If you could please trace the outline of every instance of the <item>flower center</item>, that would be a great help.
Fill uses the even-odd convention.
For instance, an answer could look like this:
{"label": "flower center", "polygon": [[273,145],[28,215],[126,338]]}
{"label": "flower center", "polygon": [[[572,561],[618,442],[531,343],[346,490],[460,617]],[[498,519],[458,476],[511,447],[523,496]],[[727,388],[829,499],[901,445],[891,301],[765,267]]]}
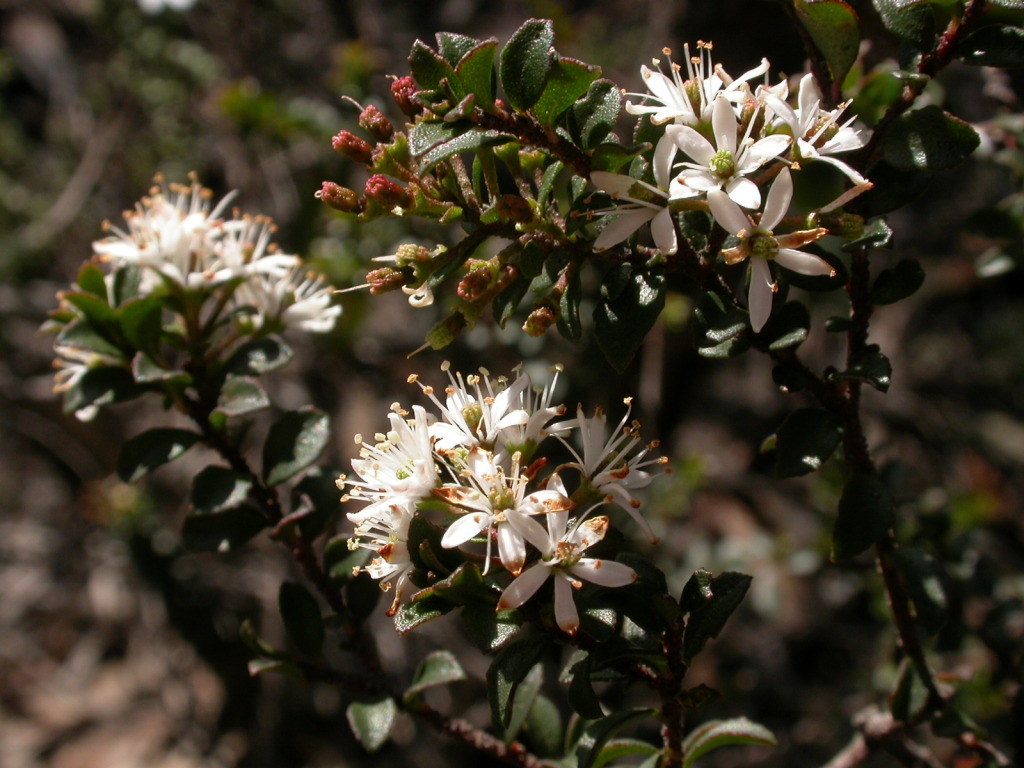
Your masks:
{"label": "flower center", "polygon": [[559,565],[564,568],[569,568],[577,564],[582,557],[582,553],[577,551],[576,545],[570,542],[560,541],[556,546],[553,558],[558,561]]}
{"label": "flower center", "polygon": [[515,503],[515,497],[511,490],[506,487],[500,487],[492,489],[488,495],[488,499],[494,511],[512,509]]}
{"label": "flower center", "polygon": [[476,433],[483,417],[483,410],[479,403],[472,403],[462,409],[461,414],[465,421],[470,431]]}
{"label": "flower center", "polygon": [[725,179],[731,177],[735,171],[735,161],[732,152],[725,150],[721,150],[714,155],[711,159],[709,165],[710,170],[720,178]]}
{"label": "flower center", "polygon": [[778,242],[771,232],[767,232],[762,230],[754,230],[747,239],[746,244],[752,256],[768,260],[774,259],[777,254],[779,249]]}

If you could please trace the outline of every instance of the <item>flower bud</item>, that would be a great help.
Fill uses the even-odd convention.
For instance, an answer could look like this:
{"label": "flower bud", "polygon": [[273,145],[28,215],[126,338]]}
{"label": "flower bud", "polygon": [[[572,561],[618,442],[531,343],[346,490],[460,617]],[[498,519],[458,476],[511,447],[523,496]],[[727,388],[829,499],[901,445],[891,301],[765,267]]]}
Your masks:
{"label": "flower bud", "polygon": [[365,192],[367,198],[373,200],[383,207],[389,210],[398,207],[408,207],[412,201],[408,190],[385,176],[378,174],[371,177],[366,181]]}
{"label": "flower bud", "polygon": [[429,249],[421,245],[408,243],[400,245],[396,250],[395,259],[397,266],[401,267],[426,262],[433,258],[433,252]]}
{"label": "flower bud", "polygon": [[418,89],[414,79],[410,76],[406,76],[396,79],[391,85],[391,94],[396,104],[402,112],[410,118],[414,118],[423,111],[423,106],[415,99]]}
{"label": "flower bud", "polygon": [[352,213],[359,213],[362,209],[362,202],[357,194],[352,190],[329,181],[324,181],[320,190],[316,193],[317,197],[330,207],[343,212]]}
{"label": "flower bud", "polygon": [[843,240],[850,241],[856,240],[862,237],[864,233],[864,218],[858,215],[849,213],[842,213],[834,217],[828,222],[829,227],[833,234],[840,236]]}
{"label": "flower bud", "polygon": [[372,155],[372,147],[367,141],[345,130],[341,130],[332,140],[332,148],[338,153],[353,161],[365,164],[370,162]]}
{"label": "flower bud", "polygon": [[385,142],[390,141],[394,133],[394,129],[391,123],[387,118],[377,107],[370,105],[363,110],[359,117],[359,126],[371,134],[377,141]]}
{"label": "flower bud", "polygon": [[504,221],[516,223],[530,222],[533,218],[533,212],[528,201],[517,195],[506,194],[500,197],[497,204],[497,212],[500,218]]}
{"label": "flower bud", "polygon": [[399,289],[405,284],[407,277],[405,273],[399,270],[389,267],[385,267],[369,271],[366,276],[366,282],[369,286],[369,291],[371,295],[378,295]]}
{"label": "flower bud", "polygon": [[546,305],[542,305],[535,308],[530,314],[522,326],[523,331],[529,336],[534,337],[539,337],[544,335],[549,327],[557,321],[557,315],[552,307]]}
{"label": "flower bud", "polygon": [[459,297],[468,302],[473,302],[485,295],[494,278],[494,271],[488,263],[484,262],[467,273],[458,284],[456,291]]}

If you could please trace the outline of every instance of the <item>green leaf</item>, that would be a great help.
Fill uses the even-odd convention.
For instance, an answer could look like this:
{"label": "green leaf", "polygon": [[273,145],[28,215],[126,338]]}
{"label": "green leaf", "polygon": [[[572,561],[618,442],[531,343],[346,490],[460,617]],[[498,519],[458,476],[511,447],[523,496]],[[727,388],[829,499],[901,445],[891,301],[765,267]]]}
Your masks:
{"label": "green leaf", "polygon": [[534,703],[540,692],[544,680],[543,665],[538,662],[528,673],[517,688],[513,697],[509,721],[504,730],[504,739],[506,743],[512,742],[526,723]]}
{"label": "green leaf", "polygon": [[371,552],[367,548],[350,549],[348,545],[349,538],[346,534],[335,537],[328,541],[324,548],[323,557],[323,569],[328,578],[336,585],[344,584],[356,577],[353,569],[361,568],[369,559]]}
{"label": "green leaf", "polygon": [[310,406],[299,410],[286,413],[270,428],[263,450],[263,474],[268,485],[277,485],[291,478],[315,462],[325,447],[329,438],[329,417],[324,413]]}
{"label": "green leaf", "polygon": [[914,45],[920,50],[928,50],[933,47],[936,34],[936,25],[933,12],[927,6],[928,0],[872,0],[873,4],[886,28],[892,33]]}
{"label": "green leaf", "polygon": [[463,562],[447,577],[435,582],[421,592],[423,596],[436,596],[444,599],[456,605],[465,605],[482,602],[492,605],[496,604],[498,597],[497,593],[485,582],[476,564],[469,562]]}
{"label": "green leaf", "polygon": [[[661,752],[660,748],[643,741],[632,739],[613,739],[608,741],[592,764],[592,768],[601,768],[621,759],[638,756],[659,756]],[[637,768],[642,768],[648,762],[646,761]]]}
{"label": "green leaf", "polygon": [[489,110],[493,106],[495,93],[494,61],[497,49],[497,40],[493,38],[479,42],[474,48],[467,52],[455,68],[466,92],[475,96],[477,105],[485,110]]}
{"label": "green leaf", "polygon": [[591,683],[591,675],[593,667],[593,658],[588,652],[582,652],[571,668],[571,675],[568,693],[568,701],[573,710],[585,719],[597,719],[603,717],[605,713]]}
{"label": "green leaf", "polygon": [[404,694],[404,699],[407,703],[412,701],[421,693],[429,688],[448,684],[466,679],[466,674],[455,656],[451,652],[442,650],[433,652],[427,656],[419,666],[415,675],[413,682]]}
{"label": "green leaf", "polygon": [[268,673],[273,673],[280,674],[292,680],[303,681],[306,679],[302,670],[294,663],[285,659],[275,658],[260,658],[251,660],[248,664],[248,674],[253,677]]}
{"label": "green leaf", "polygon": [[777,746],[777,741],[771,731],[761,725],[742,717],[728,720],[716,720],[705,723],[692,731],[685,739],[682,746],[684,756],[682,768],[690,768],[697,759],[722,747],[736,745],[756,745]]}
{"label": "green leaf", "polygon": [[144,390],[136,385],[130,372],[122,367],[98,367],[87,370],[78,380],[74,386],[64,393],[64,412],[73,413],[90,406],[100,406],[129,400],[140,395]]}
{"label": "green leaf", "polygon": [[97,333],[101,334],[113,344],[117,339],[116,335],[120,324],[117,312],[109,306],[105,298],[98,297],[90,293],[78,292],[66,292],[61,295],[62,299],[73,306],[84,317]]}
{"label": "green leaf", "polygon": [[466,95],[457,76],[453,65],[447,61],[439,54],[420,40],[416,40],[413,45],[408,58],[411,72],[417,84],[421,90],[432,91],[442,90],[444,81],[448,84],[460,99]]}
{"label": "green leaf", "polygon": [[119,317],[121,329],[128,342],[136,349],[152,354],[158,351],[162,329],[162,312],[160,302],[154,296],[130,301],[120,306],[117,313]]}
{"label": "green leaf", "polygon": [[865,216],[877,216],[904,207],[918,198],[934,185],[934,175],[916,170],[900,170],[883,161],[879,161],[870,166],[866,174],[874,183],[875,187],[857,199]]}
{"label": "green leaf", "polygon": [[857,14],[847,3],[840,0],[794,0],[794,6],[797,16],[818,50],[826,60],[833,81],[841,83],[857,58],[860,44],[859,20]]}
{"label": "green leaf", "polygon": [[890,243],[892,236],[892,230],[883,218],[879,218],[866,227],[860,237],[848,243],[844,243],[842,247],[844,251],[851,252],[862,248],[879,247],[884,247]]}
{"label": "green leaf", "polygon": [[486,147],[490,147],[506,143],[514,139],[512,135],[493,130],[486,130],[474,129],[461,133],[450,140],[437,144],[420,157],[421,170],[425,170],[442,161],[452,156],[467,152],[475,152]]}
{"label": "green leaf", "polygon": [[576,748],[577,768],[592,768],[608,743],[618,731],[629,725],[656,715],[653,709],[626,709],[617,711],[608,716],[588,725],[578,743]]}
{"label": "green leaf", "polygon": [[497,612],[492,605],[477,603],[465,606],[461,615],[463,626],[469,639],[483,652],[492,653],[510,643],[521,630],[522,620],[518,611],[509,611]]}
{"label": "green leaf", "polygon": [[776,351],[800,345],[807,338],[810,327],[810,316],[807,307],[799,301],[791,301],[786,303],[777,311],[772,313],[768,323],[761,332],[773,340],[768,345],[769,350]]}
{"label": "green leaf", "polygon": [[543,93],[530,111],[543,126],[553,126],[559,117],[587,92],[592,82],[601,75],[600,67],[592,66],[575,59],[558,57],[552,66]]}
{"label": "green leaf", "polygon": [[268,407],[270,403],[269,397],[256,379],[248,376],[233,376],[229,375],[225,381],[219,396],[216,412],[229,416],[237,416],[253,412]]}
{"label": "green leaf", "polygon": [[311,542],[321,535],[327,523],[340,514],[342,505],[340,499],[341,492],[336,484],[340,472],[314,467],[308,471],[292,490],[292,509],[298,508],[306,500],[312,507],[312,512],[301,519],[298,524],[304,538]]}
{"label": "green leaf", "polygon": [[141,384],[161,382],[167,384],[171,383],[187,385],[191,382],[191,377],[185,370],[165,368],[146,355],[142,352],[138,352],[133,359],[131,366],[133,378],[137,383]]}
{"label": "green leaf", "polygon": [[361,572],[358,576],[349,580],[344,587],[344,595],[347,612],[346,618],[354,625],[362,624],[372,614],[384,593],[380,588],[380,583],[374,579],[367,573]]}
{"label": "green leaf", "polygon": [[899,569],[914,606],[916,616],[928,633],[934,635],[944,626],[949,616],[949,608],[947,595],[948,579],[940,562],[933,556],[923,551],[915,549],[900,549],[888,553]]}
{"label": "green leaf", "polygon": [[807,408],[795,411],[788,416],[777,432],[776,475],[783,478],[800,476],[818,470],[837,448],[841,440],[840,423],[834,415],[822,409]]}
{"label": "green leaf", "polygon": [[225,369],[227,373],[239,376],[257,376],[277,369],[287,364],[293,358],[293,350],[282,340],[272,336],[253,340],[244,344],[233,353],[225,365]]}
{"label": "green leaf", "polygon": [[133,266],[122,266],[114,273],[113,288],[114,305],[118,306],[138,296],[141,279],[141,271],[139,267]]}
{"label": "green leaf", "polygon": [[719,359],[734,356],[743,352],[749,347],[749,340],[744,332],[748,325],[747,314],[742,310],[731,303],[727,305],[725,301],[720,295],[713,293],[705,293],[697,301],[694,312],[693,327],[698,353],[703,357]]}
{"label": "green leaf", "polygon": [[440,32],[435,35],[437,50],[445,61],[455,68],[459,63],[480,41],[464,35],[447,32]]}
{"label": "green leaf", "polygon": [[838,513],[833,532],[832,547],[832,560],[837,562],[855,557],[864,552],[883,536],[892,524],[894,508],[888,489],[877,476],[864,474],[855,474],[847,481],[838,505]]}
{"label": "green leaf", "polygon": [[685,630],[683,642],[683,656],[687,661],[691,660],[702,650],[709,639],[717,637],[732,614],[740,604],[750,585],[752,577],[738,572],[726,572],[712,578],[709,586],[711,597],[692,610]]}
{"label": "green leaf", "polygon": [[622,266],[612,270],[606,278],[602,287],[602,299],[594,311],[595,334],[598,343],[612,367],[619,373],[624,372],[663,309],[665,301],[665,276],[640,270],[633,272],[629,266]]}
{"label": "green leaf", "polygon": [[889,127],[884,136],[881,147],[882,157],[896,169],[934,172],[951,169],[964,161],[980,145],[980,138],[976,130],[967,123],[953,116],[933,104],[903,115]]}
{"label": "green leaf", "polygon": [[561,161],[556,161],[547,167],[544,172],[538,191],[537,199],[539,207],[544,208],[548,203],[551,198],[555,182],[565,167]]}
{"label": "green leaf", "polygon": [[301,653],[306,657],[317,658],[321,655],[325,634],[325,626],[318,601],[304,586],[296,582],[286,581],[280,585],[278,599],[279,608],[287,634]]}
{"label": "green leaf", "polygon": [[930,698],[928,689],[911,660],[905,658],[902,662],[896,684],[890,696],[890,709],[894,718],[897,722],[908,723],[916,720],[923,712]]}
{"label": "green leaf", "polygon": [[713,598],[712,587],[713,574],[704,568],[700,568],[694,572],[685,585],[680,597],[680,611],[685,614],[691,613],[706,604]]}
{"label": "green leaf", "polygon": [[81,291],[92,294],[102,299],[106,302],[108,294],[104,273],[94,263],[87,262],[82,265],[76,278],[76,285]]}
{"label": "green leaf", "polygon": [[1019,27],[1004,25],[982,26],[968,35],[958,45],[958,56],[967,64],[1011,69],[1024,67],[1024,30]]}
{"label": "green leaf", "polygon": [[550,20],[530,19],[523,24],[508,41],[501,53],[499,65],[500,79],[509,104],[515,111],[524,112],[530,109],[542,95],[555,54],[553,46],[554,38],[553,26]]}
{"label": "green leaf", "polygon": [[55,343],[56,346],[67,346],[82,350],[87,350],[114,360],[123,359],[122,349],[110,340],[110,336],[86,320],[79,319],[70,323],[59,333]]}
{"label": "green leaf", "polygon": [[559,708],[547,697],[538,693],[529,712],[525,726],[525,732],[534,752],[541,757],[555,757],[561,754],[565,730]]}
{"label": "green leaf", "polygon": [[353,702],[346,708],[346,717],[352,731],[356,738],[368,752],[372,753],[377,751],[386,743],[397,714],[397,704],[391,697],[372,702]]}
{"label": "green leaf", "polygon": [[912,258],[904,258],[891,268],[884,269],[879,273],[871,287],[870,296],[872,303],[878,305],[892,304],[912,295],[920,288],[924,281],[925,273],[918,261]]}
{"label": "green leaf", "polygon": [[854,357],[846,371],[831,374],[830,380],[851,380],[866,383],[882,392],[886,392],[891,384],[892,369],[889,360],[880,350],[879,345],[869,345]]}
{"label": "green leaf", "polygon": [[209,515],[240,506],[247,500],[255,480],[249,476],[224,467],[212,465],[204,468],[194,479],[191,491],[191,504],[196,514]]}
{"label": "green leaf", "polygon": [[187,517],[182,528],[182,540],[185,548],[192,551],[215,551],[222,552],[234,550],[252,538],[267,526],[267,521],[257,508],[247,503],[215,514],[196,514]]}
{"label": "green leaf", "polygon": [[574,263],[570,263],[566,268],[567,278],[566,287],[559,300],[559,312],[557,327],[562,336],[571,341],[578,341],[582,334],[582,327],[579,314],[580,305],[582,298],[582,287],[579,267]]}
{"label": "green leaf", "polygon": [[448,613],[457,607],[454,603],[436,596],[429,596],[422,599],[403,604],[398,610],[395,616],[395,628],[401,634],[406,634],[424,623],[440,617]]}
{"label": "green leaf", "polygon": [[202,438],[199,434],[186,430],[170,428],[160,428],[147,431],[125,442],[119,456],[117,468],[118,475],[123,482],[134,483],[159,467],[180,457]]}
{"label": "green leaf", "polygon": [[576,102],[571,109],[571,129],[580,146],[587,151],[593,149],[609,135],[622,109],[622,95],[617,85],[608,79],[598,79],[591,84],[584,98]]}
{"label": "green leaf", "polygon": [[513,700],[518,689],[531,670],[542,658],[549,645],[549,639],[535,636],[522,638],[514,641],[498,651],[487,673],[488,696],[494,723],[504,730],[511,721],[513,709]]}

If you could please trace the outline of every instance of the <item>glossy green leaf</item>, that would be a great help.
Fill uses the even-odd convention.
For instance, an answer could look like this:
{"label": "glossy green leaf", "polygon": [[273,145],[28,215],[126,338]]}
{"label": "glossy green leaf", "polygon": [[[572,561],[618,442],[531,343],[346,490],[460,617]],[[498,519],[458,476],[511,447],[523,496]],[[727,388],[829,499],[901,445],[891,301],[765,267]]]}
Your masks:
{"label": "glossy green leaf", "polygon": [[843,244],[842,248],[845,251],[851,252],[862,248],[883,247],[890,243],[892,236],[892,230],[883,218],[878,218],[865,227],[861,236],[854,240]]}
{"label": "glossy green leaf", "polygon": [[777,741],[771,731],[759,724],[753,722],[743,717],[727,720],[713,720],[696,727],[685,739],[682,746],[683,754],[683,768],[690,768],[697,759],[711,752],[726,746],[741,745],[753,745],[776,746]]}
{"label": "glossy green leaf", "polygon": [[497,653],[487,673],[488,696],[494,723],[504,731],[511,721],[513,710],[513,700],[519,687],[533,668],[542,658],[549,645],[549,640],[545,637],[534,636],[518,639],[507,645]]}
{"label": "glossy green leaf", "polygon": [[785,302],[782,307],[772,313],[766,326],[762,329],[761,334],[771,339],[768,347],[771,352],[798,346],[807,339],[810,327],[810,317],[808,309],[802,302],[796,301]]}
{"label": "glossy green leaf", "polygon": [[[592,764],[592,768],[601,768],[614,764],[620,760],[641,756],[658,758],[662,749],[646,742],[635,739],[617,738],[608,740]],[[642,768],[646,762],[637,767]]]}
{"label": "glossy green leaf", "polygon": [[837,448],[841,440],[840,422],[833,414],[823,409],[806,408],[795,411],[788,416],[777,432],[776,465],[776,475],[783,478],[799,476],[818,470]]}
{"label": "glossy green leaf", "polygon": [[833,81],[841,83],[857,58],[860,45],[859,21],[856,12],[844,0],[794,0],[794,8],[798,18],[819,51],[826,61]]}
{"label": "glossy green leaf", "polygon": [[180,457],[202,438],[199,434],[186,430],[170,428],[160,428],[149,430],[126,441],[122,447],[118,460],[117,471],[121,481],[128,483],[135,482],[161,466]]}
{"label": "glossy green leaf", "polygon": [[257,376],[280,368],[288,363],[292,358],[294,354],[290,347],[281,339],[270,336],[250,341],[244,344],[233,353],[225,365],[225,369],[227,373],[239,376]]}
{"label": "glossy green leaf", "polygon": [[460,99],[466,95],[461,89],[461,85],[457,76],[453,65],[445,60],[440,54],[419,40],[415,40],[409,55],[409,62],[412,75],[421,90],[434,91],[442,89],[444,82],[448,84]]}
{"label": "glossy green leaf", "polygon": [[921,50],[932,49],[937,32],[934,14],[927,6],[929,0],[872,0],[874,6],[886,28],[891,32]]}
{"label": "glossy green leaf", "polygon": [[719,359],[737,355],[749,348],[749,340],[744,332],[748,326],[747,313],[732,304],[727,304],[720,295],[713,293],[705,293],[698,300],[693,315],[693,329],[698,353],[703,357]]}
{"label": "glossy green leaf", "polygon": [[497,40],[493,38],[480,42],[468,51],[456,67],[456,71],[467,93],[472,94],[476,97],[476,105],[486,110],[490,109],[494,103],[495,85],[494,63],[497,50]]}
{"label": "glossy green leaf", "polygon": [[980,138],[976,130],[967,123],[953,116],[934,105],[929,105],[903,115],[890,126],[883,138],[881,148],[883,158],[896,169],[934,172],[950,169],[962,163],[979,145]]}
{"label": "glossy green leaf", "polygon": [[537,102],[543,92],[555,55],[553,46],[554,38],[553,26],[550,20],[530,19],[523,24],[508,41],[501,53],[499,65],[500,79],[509,104],[515,111],[526,112]]}
{"label": "glossy green leaf", "polygon": [[897,565],[903,577],[903,581],[910,595],[917,618],[929,634],[935,634],[943,627],[949,618],[948,579],[940,562],[933,556],[926,552],[915,549],[898,549],[888,554]]}
{"label": "glossy green leaf", "polygon": [[134,380],[140,384],[161,382],[167,384],[171,383],[187,385],[192,381],[191,377],[185,370],[165,368],[143,353],[139,351],[132,360],[131,369]]}
{"label": "glossy green leaf", "polygon": [[622,109],[622,93],[616,84],[606,79],[598,79],[591,84],[584,98],[576,102],[571,109],[571,130],[582,148],[592,150],[605,139],[612,130]]}
{"label": "glossy green leaf", "polygon": [[530,110],[542,125],[553,126],[559,117],[575,104],[577,100],[586,94],[592,82],[600,76],[601,69],[575,59],[558,57],[555,61],[550,71],[543,93]]}
{"label": "glossy green leaf", "polygon": [[592,768],[605,748],[618,731],[627,726],[655,716],[655,711],[648,709],[623,709],[615,712],[588,725],[578,743],[576,750],[577,768]]}
{"label": "glossy green leaf", "polygon": [[846,371],[834,373],[830,376],[830,380],[851,380],[866,383],[882,392],[886,392],[891,384],[892,369],[890,361],[880,350],[879,345],[868,345],[865,349],[854,357]]}
{"label": "glossy green leaf", "polygon": [[879,273],[871,287],[870,296],[872,303],[876,305],[883,305],[895,303],[914,294],[923,284],[925,277],[924,271],[917,260],[910,258],[904,258],[892,267],[884,269]]}
{"label": "glossy green leaf", "polygon": [[543,665],[538,662],[528,673],[518,686],[513,697],[508,723],[504,728],[504,739],[506,743],[512,742],[517,736],[526,723],[535,701],[539,695],[544,681]]}
{"label": "glossy green leaf", "polygon": [[405,691],[404,698],[406,702],[411,701],[424,691],[432,687],[448,684],[466,679],[466,674],[456,657],[451,652],[442,650],[430,653],[420,664],[416,672],[413,682]]}
{"label": "glossy green leaf", "polygon": [[373,753],[380,749],[387,741],[398,711],[396,703],[392,698],[385,698],[374,702],[353,702],[346,708],[346,718],[352,731],[356,738],[368,752]]}
{"label": "glossy green leaf", "polygon": [[225,467],[212,465],[204,468],[193,481],[190,500],[194,511],[200,515],[213,514],[239,506],[247,500],[254,483],[254,478]]}
{"label": "glossy green leaf", "polygon": [[432,148],[452,140],[471,130],[472,126],[467,123],[449,123],[441,121],[422,121],[415,124],[410,130],[408,136],[409,149],[413,157],[421,157]]}
{"label": "glossy green leaf", "polygon": [[270,429],[263,448],[263,475],[269,486],[277,485],[291,478],[315,462],[326,446],[329,436],[329,419],[326,414],[312,407],[285,413]]}
{"label": "glossy green leaf", "polygon": [[587,719],[597,719],[603,717],[605,713],[591,683],[591,676],[593,665],[593,659],[589,653],[583,652],[572,666],[568,691],[568,701],[573,710],[581,716]]}
{"label": "glossy green leaf", "polygon": [[468,53],[482,41],[458,33],[440,32],[435,35],[437,46],[437,51],[445,61],[453,67],[457,66]]}
{"label": "glossy green leaf", "polygon": [[431,596],[401,605],[395,616],[395,628],[401,634],[406,634],[424,623],[440,617],[454,610],[457,606],[449,601],[435,596]]}
{"label": "glossy green leaf", "polygon": [[323,569],[328,578],[336,585],[343,584],[351,580],[357,575],[355,570],[365,565],[369,560],[371,552],[365,548],[350,549],[348,545],[349,537],[346,533],[330,539],[324,547],[323,556]]}
{"label": "glossy green leaf", "polygon": [[838,513],[833,531],[832,548],[832,559],[837,562],[855,557],[868,549],[886,533],[893,521],[894,506],[888,489],[877,476],[864,474],[855,474],[847,481],[838,505]]}
{"label": "glossy green leaf", "polygon": [[111,339],[111,335],[98,328],[90,322],[82,319],[77,319],[64,327],[58,335],[55,346],[66,346],[89,351],[113,360],[123,359],[123,353],[119,346]]}
{"label": "glossy green leaf", "polygon": [[288,635],[303,656],[315,658],[320,657],[325,635],[325,626],[320,606],[316,598],[301,584],[291,581],[285,581],[280,585],[278,599],[279,610]]}
{"label": "glossy green leaf", "polygon": [[140,395],[144,390],[137,386],[131,374],[125,367],[95,367],[86,371],[69,390],[64,393],[64,412],[73,413],[90,406],[100,406],[129,400]]}
{"label": "glossy green leaf", "polygon": [[467,152],[476,152],[483,148],[496,146],[513,140],[512,135],[493,130],[474,129],[461,133],[452,139],[437,144],[423,154],[419,159],[422,169],[424,170],[450,157]]}
{"label": "glossy green leaf", "polygon": [[88,321],[90,326],[107,338],[113,340],[117,337],[113,336],[119,331],[120,323],[117,311],[111,308],[105,298],[98,297],[91,293],[79,292],[65,292],[60,296],[64,301],[71,305]]}
{"label": "glossy green leaf", "polygon": [[113,305],[118,306],[138,297],[141,280],[141,268],[131,265],[119,267],[114,273],[113,286]]}
{"label": "glossy green leaf", "polygon": [[185,548],[192,551],[226,552],[236,549],[264,529],[269,524],[257,508],[247,503],[243,504],[214,514],[196,514],[187,517],[182,527],[182,541]]}
{"label": "glossy green leaf", "polygon": [[680,597],[680,610],[685,614],[691,613],[709,602],[713,598],[712,587],[713,574],[704,568],[700,568],[694,572],[685,584]]}
{"label": "glossy green leaf", "polygon": [[162,312],[160,303],[154,296],[129,301],[120,306],[117,312],[120,322],[121,329],[125,337],[134,348],[152,354],[158,351],[162,329]]}
{"label": "glossy green leaf", "polygon": [[483,652],[491,653],[510,643],[520,632],[522,625],[522,617],[518,611],[509,611],[497,612],[491,604],[476,603],[465,606],[461,615],[464,629],[470,640]]}
{"label": "glossy green leaf", "polygon": [[612,367],[620,373],[624,372],[663,309],[665,301],[665,279],[663,275],[653,274],[643,270],[633,271],[628,265],[611,270],[602,287],[602,299],[594,310],[594,329],[597,341]]}
{"label": "glossy green leaf", "polygon": [[221,390],[216,411],[227,416],[237,416],[263,409],[270,405],[270,400],[263,388],[256,379],[245,376],[228,376]]}
{"label": "glossy green leaf", "polygon": [[968,35],[958,45],[959,57],[967,64],[1011,69],[1024,67],[1024,29],[1015,26],[1001,25],[982,26]]}
{"label": "glossy green leaf", "polygon": [[579,312],[582,299],[582,287],[579,267],[573,263],[566,267],[567,276],[566,287],[559,299],[559,312],[557,327],[562,336],[571,341],[578,341],[582,334],[582,326]]}
{"label": "glossy green leaf", "polygon": [[709,639],[717,637],[734,611],[738,608],[750,585],[752,577],[738,572],[725,572],[712,578],[709,586],[711,597],[691,611],[685,630],[683,642],[683,655],[685,660],[692,660],[704,647]]}

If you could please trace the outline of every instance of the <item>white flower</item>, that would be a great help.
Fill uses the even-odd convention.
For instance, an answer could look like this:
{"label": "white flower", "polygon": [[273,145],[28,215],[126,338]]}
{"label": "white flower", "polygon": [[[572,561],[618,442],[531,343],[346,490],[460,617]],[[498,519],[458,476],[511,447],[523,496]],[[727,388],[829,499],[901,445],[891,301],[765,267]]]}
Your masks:
{"label": "white flower", "polygon": [[397,611],[414,566],[407,545],[409,526],[413,518],[413,511],[407,507],[395,504],[388,509],[387,513],[376,519],[366,521],[356,529],[355,536],[349,542],[349,549],[365,548],[373,551],[376,556],[362,570],[380,582],[380,588],[386,592],[394,587],[394,599],[386,615],[393,616]]}
{"label": "white flower", "polygon": [[[673,121],[678,124],[695,125],[706,120],[712,103],[720,93],[731,101],[742,101],[749,88],[746,81],[765,74],[770,66],[765,58],[760,65],[735,79],[731,78],[720,65],[713,65],[711,61],[712,43],[697,42],[699,56],[691,58],[689,46],[684,44],[687,79],[683,80],[680,74],[681,66],[668,58],[671,77],[642,65],[641,73],[650,94],[626,94],[648,100],[654,104],[635,104],[627,100],[626,111],[633,115],[649,114],[654,125]],[[662,53],[671,58],[671,49],[665,48]],[[654,59],[653,63],[657,68],[661,62]]]}
{"label": "white flower", "polygon": [[539,535],[531,531],[528,539],[541,552],[541,559],[520,575],[503,591],[497,607],[498,612],[517,608],[531,598],[549,577],[554,578],[554,613],[557,625],[567,634],[575,634],[579,626],[579,618],[571,591],[582,587],[581,579],[605,587],[622,587],[634,582],[638,576],[631,568],[615,561],[583,557],[582,552],[603,539],[609,525],[608,517],[591,518],[578,523],[568,530],[568,512],[554,512],[547,516],[548,529]]}
{"label": "white flower", "polygon": [[503,468],[496,465],[492,454],[475,447],[467,456],[464,477],[470,484],[448,484],[433,491],[434,496],[466,512],[446,530],[441,543],[444,548],[457,548],[483,532],[488,531],[485,574],[490,566],[491,532],[496,530],[499,558],[503,566],[514,575],[519,575],[526,558],[525,539],[543,537],[543,528],[530,517],[535,515],[566,512],[574,507],[556,474],[552,477],[547,489],[525,494],[529,479],[520,472],[518,454],[513,457],[511,473],[506,474]]}
{"label": "white flower", "polygon": [[551,419],[563,415],[566,411],[564,404],[552,405],[554,395],[561,366],[554,366],[552,375],[541,389],[534,387],[528,374],[520,372],[517,377],[524,377],[528,385],[518,389],[520,400],[518,410],[524,410],[528,415],[528,420],[524,423],[519,420],[501,430],[499,440],[506,452],[513,454],[519,452],[522,456],[524,462],[529,462],[539,443],[546,437],[562,430],[559,424],[548,426]]}
{"label": "white flower", "polygon": [[628,422],[631,411],[631,399],[626,399],[627,411],[612,433],[607,435],[607,417],[603,409],[598,408],[592,417],[585,417],[582,406],[578,407],[577,418],[562,423],[562,427],[578,429],[582,445],[582,456],[564,438],[560,437],[577,460],[569,465],[578,469],[588,483],[608,500],[617,502],[641,527],[652,543],[658,541],[648,523],[639,513],[641,502],[633,497],[632,491],[645,487],[654,479],[643,467],[668,463],[664,457],[646,459],[646,455],[659,445],[656,441],[636,449],[640,445],[639,422]]}
{"label": "white flower", "polygon": [[715,100],[712,110],[712,127],[715,140],[714,145],[690,126],[674,125],[666,127],[666,137],[697,163],[684,163],[684,168],[672,181],[669,188],[671,199],[692,197],[703,193],[721,189],[738,205],[752,210],[760,206],[761,195],[757,185],[746,177],[786,150],[792,141],[790,137],[780,134],[754,140],[750,134],[756,121],[751,119],[745,135],[738,137],[739,124],[734,109],[726,98],[720,96]]}
{"label": "white flower", "polygon": [[279,321],[286,327],[295,327],[308,332],[330,332],[342,311],[342,307],[333,303],[333,290],[322,276],[304,270],[303,265],[297,264],[280,276],[253,270],[237,290],[234,298],[237,305],[253,306],[256,310],[255,324],[259,327],[265,326],[269,320]]}
{"label": "white flower", "polygon": [[782,266],[802,274],[816,276],[834,276],[835,271],[826,261],[817,256],[795,249],[813,242],[828,234],[828,229],[819,228],[780,235],[774,235],[774,229],[782,220],[788,210],[793,194],[793,185],[789,168],[783,168],[769,190],[761,218],[756,222],[722,191],[713,191],[708,194],[708,202],[714,218],[726,230],[740,239],[740,245],[722,252],[727,264],[735,264],[749,257],[751,268],[748,293],[748,305],[753,331],[760,332],[769,317],[776,288],[768,262],[775,261]]}

